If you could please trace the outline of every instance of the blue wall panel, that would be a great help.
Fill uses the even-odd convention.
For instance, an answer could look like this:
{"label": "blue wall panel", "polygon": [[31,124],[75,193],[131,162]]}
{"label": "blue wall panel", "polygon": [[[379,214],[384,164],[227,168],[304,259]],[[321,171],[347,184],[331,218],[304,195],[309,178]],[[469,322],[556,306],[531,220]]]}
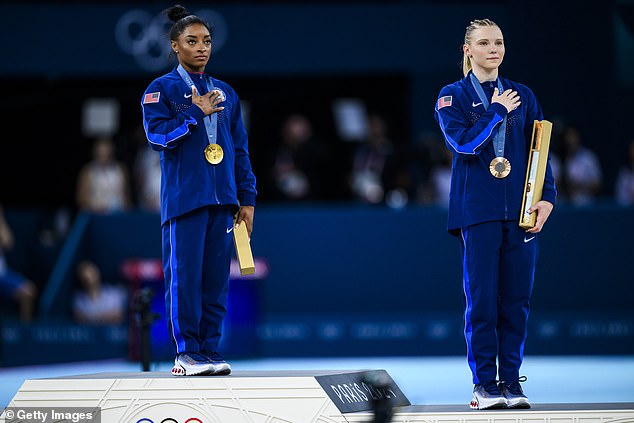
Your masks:
{"label": "blue wall panel", "polygon": [[[236,319],[230,345],[223,346],[239,355],[383,355],[463,354],[462,323],[463,301],[458,240],[445,232],[446,210],[429,207],[415,207],[398,210],[381,207],[317,206],[259,206],[256,212],[252,249],[257,262],[267,268],[261,278],[236,282],[235,302],[241,294],[253,313],[246,313],[235,305],[232,312],[249,316],[249,321]],[[575,208],[564,205],[557,207],[540,238],[540,255],[532,304],[527,354],[634,354],[634,285],[632,281],[634,210],[609,203],[585,208]],[[75,258],[88,255],[101,265],[107,278],[121,277],[121,264],[129,258],[160,259],[160,224],[157,214],[131,213],[111,216],[91,216]],[[51,311],[51,316],[63,316],[71,277],[67,274],[54,298],[56,306]],[[32,215],[8,213],[11,221],[21,228],[20,215],[28,222],[33,219]]]}

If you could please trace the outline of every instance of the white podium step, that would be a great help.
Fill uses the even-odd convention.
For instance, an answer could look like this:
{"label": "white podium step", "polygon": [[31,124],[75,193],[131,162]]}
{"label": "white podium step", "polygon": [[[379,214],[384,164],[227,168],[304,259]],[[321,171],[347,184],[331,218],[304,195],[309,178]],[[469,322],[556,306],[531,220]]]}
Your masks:
{"label": "white podium step", "polygon": [[[236,371],[228,376],[175,377],[166,372],[100,373],[52,378],[26,380],[10,402],[0,421],[33,423],[39,420],[21,418],[17,414],[20,410],[48,412],[100,410],[100,419],[90,423],[284,423],[384,423],[375,419],[375,405],[390,404],[393,410],[390,423],[507,423],[511,422],[532,423],[617,423],[634,422],[634,403],[584,404],[536,404],[529,410],[470,410],[468,405],[411,405],[407,398],[385,370],[312,371]],[[13,419],[7,419],[7,412],[13,412]],[[74,423],[88,423],[89,420],[80,420]]]}

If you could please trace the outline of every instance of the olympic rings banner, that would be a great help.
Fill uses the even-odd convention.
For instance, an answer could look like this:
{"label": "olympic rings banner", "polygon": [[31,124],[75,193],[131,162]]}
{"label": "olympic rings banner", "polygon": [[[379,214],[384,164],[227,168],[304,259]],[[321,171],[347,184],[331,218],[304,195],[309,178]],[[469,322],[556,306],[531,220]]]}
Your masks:
{"label": "olympic rings banner", "polygon": [[[114,29],[114,38],[120,50],[132,57],[137,65],[143,70],[153,72],[164,69],[167,58],[171,52],[171,47],[166,37],[171,25],[163,13],[153,14],[143,9],[131,9],[126,11],[117,19]],[[228,29],[226,21],[220,13],[210,9],[202,9],[191,12],[208,22],[212,30],[213,40],[213,50],[216,54],[221,50],[227,39]]]}
{"label": "olympic rings banner", "polygon": [[169,402],[139,406],[133,413],[131,417],[124,417],[121,421],[132,423],[221,423],[220,421],[209,414],[209,409],[205,409],[204,404],[187,404],[188,400],[182,400],[182,403]]}
{"label": "olympic rings banner", "polygon": [[[169,417],[167,417],[160,421],[160,423],[180,423],[179,421],[173,418]],[[197,418],[193,417],[184,421],[184,423],[203,423],[203,421]],[[136,423],[159,423],[147,418],[141,418],[143,419],[139,419]]]}

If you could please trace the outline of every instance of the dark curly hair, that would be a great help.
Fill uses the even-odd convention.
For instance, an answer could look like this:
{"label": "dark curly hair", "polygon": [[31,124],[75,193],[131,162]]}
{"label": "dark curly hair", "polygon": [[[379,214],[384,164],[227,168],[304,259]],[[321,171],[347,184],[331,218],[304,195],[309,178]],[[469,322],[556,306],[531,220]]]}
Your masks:
{"label": "dark curly hair", "polygon": [[170,21],[174,22],[169,32],[170,41],[176,41],[186,28],[193,24],[203,24],[212,36],[212,27],[207,22],[195,15],[189,13],[185,7],[179,4],[177,4],[164,10],[163,13],[167,16]]}

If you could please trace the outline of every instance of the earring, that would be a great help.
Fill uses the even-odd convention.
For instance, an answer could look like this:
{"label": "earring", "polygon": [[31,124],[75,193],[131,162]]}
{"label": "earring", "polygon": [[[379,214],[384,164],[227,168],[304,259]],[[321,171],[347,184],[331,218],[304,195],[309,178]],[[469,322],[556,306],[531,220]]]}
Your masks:
{"label": "earring", "polygon": [[176,49],[175,52],[177,55],[179,53]]}

